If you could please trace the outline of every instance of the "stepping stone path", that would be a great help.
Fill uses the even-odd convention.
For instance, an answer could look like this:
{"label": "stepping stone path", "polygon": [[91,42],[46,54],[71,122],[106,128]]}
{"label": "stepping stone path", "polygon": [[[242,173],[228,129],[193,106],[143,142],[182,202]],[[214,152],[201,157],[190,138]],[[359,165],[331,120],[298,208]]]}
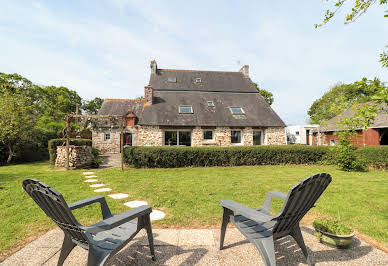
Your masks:
{"label": "stepping stone path", "polygon": [[88,179],[83,182],[96,182],[99,180],[95,179]]}
{"label": "stepping stone path", "polygon": [[128,196],[128,194],[122,193],[116,193],[108,195],[110,197],[114,199],[120,199],[127,198]]}
{"label": "stepping stone path", "polygon": [[98,176],[94,175],[89,175],[91,176],[85,176],[85,178],[96,178]]}
{"label": "stepping stone path", "polygon": [[96,173],[93,172],[83,172],[83,175],[92,175]]}
{"label": "stepping stone path", "polygon": [[130,201],[123,204],[127,206],[127,207],[134,208],[138,207],[149,204],[145,201],[138,201],[134,200],[136,201]]}
{"label": "stepping stone path", "polygon": [[162,219],[165,217],[165,213],[159,210],[153,210],[150,215],[151,222],[152,221]]}
{"label": "stepping stone path", "polygon": [[94,190],[94,192],[105,192],[113,190],[110,188],[102,188]]}
{"label": "stepping stone path", "polygon": [[90,187],[95,188],[106,186],[105,184],[91,184]]}

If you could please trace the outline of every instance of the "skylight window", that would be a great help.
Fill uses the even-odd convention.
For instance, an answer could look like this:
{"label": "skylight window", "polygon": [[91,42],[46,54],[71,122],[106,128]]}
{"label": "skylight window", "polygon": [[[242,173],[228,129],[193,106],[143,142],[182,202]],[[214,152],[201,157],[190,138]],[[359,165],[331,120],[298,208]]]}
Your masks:
{"label": "skylight window", "polygon": [[168,77],[168,82],[172,83],[176,83],[177,82],[177,78],[175,77]]}
{"label": "skylight window", "polygon": [[241,107],[230,107],[231,113],[234,115],[241,115],[245,114],[245,113]]}
{"label": "skylight window", "polygon": [[207,101],[208,108],[209,107],[214,107],[215,106],[213,101]]}
{"label": "skylight window", "polygon": [[179,106],[179,113],[186,114],[191,114],[193,113],[193,109],[191,105],[183,105]]}
{"label": "skylight window", "polygon": [[201,78],[196,78],[195,81],[195,83],[198,83],[196,84],[201,83]]}

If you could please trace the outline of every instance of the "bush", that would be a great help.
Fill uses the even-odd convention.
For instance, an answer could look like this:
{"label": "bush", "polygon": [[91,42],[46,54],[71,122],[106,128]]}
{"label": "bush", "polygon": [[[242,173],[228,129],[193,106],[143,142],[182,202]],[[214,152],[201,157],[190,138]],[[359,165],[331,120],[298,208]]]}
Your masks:
{"label": "bush", "polygon": [[388,167],[388,146],[364,146],[366,147],[361,147],[357,149],[357,154],[366,161],[367,165],[374,168],[381,169],[387,169]]}
{"label": "bush", "polygon": [[340,221],[340,220],[332,218],[329,219],[325,218],[319,218],[315,220],[314,219],[313,226],[315,229],[320,231],[338,235],[348,235],[352,233],[353,232],[352,228],[351,228]]}
{"label": "bush", "polygon": [[137,168],[173,168],[194,166],[197,167],[222,166],[259,165],[296,164],[314,164],[322,162],[326,154],[329,150],[328,147],[306,146],[256,146],[222,147],[165,147],[128,147],[124,148],[125,160],[127,164]]}
{"label": "bush", "polygon": [[344,138],[339,138],[339,145],[333,147],[332,146],[330,150],[332,154],[331,155],[336,165],[340,167],[343,171],[365,171],[367,167],[367,161],[361,156],[357,152],[357,148],[353,146],[353,145],[348,139]]}
{"label": "bush", "polygon": [[[51,139],[48,143],[48,147],[50,160],[50,164],[55,165],[56,155],[57,146],[61,146],[66,144],[66,140],[64,139]],[[78,139],[70,139],[70,145],[81,146],[92,146],[92,140],[88,139],[80,139],[76,138]]]}

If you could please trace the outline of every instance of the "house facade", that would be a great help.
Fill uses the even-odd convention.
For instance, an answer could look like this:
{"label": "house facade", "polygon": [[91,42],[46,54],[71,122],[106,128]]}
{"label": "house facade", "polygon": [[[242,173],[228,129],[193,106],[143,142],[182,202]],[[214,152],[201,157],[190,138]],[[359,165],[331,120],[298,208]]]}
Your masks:
{"label": "house facade", "polygon": [[[371,124],[367,129],[357,129],[356,133],[352,139],[350,139],[351,143],[356,146],[371,146],[388,145],[388,108],[384,103],[378,107],[379,111],[376,116],[374,120]],[[335,134],[335,132],[344,130],[340,123],[343,119],[352,117],[356,112],[357,105],[348,109],[341,114],[329,120],[328,122],[314,130],[313,135],[313,145],[326,145],[333,146],[338,143],[338,138]]]}
{"label": "house facade", "polygon": [[149,85],[144,87],[144,99],[105,99],[98,115],[122,115],[125,119],[125,126],[123,136],[121,136],[121,128],[113,125],[107,125],[93,131],[93,146],[98,148],[104,153],[120,153],[120,144],[135,146],[222,146],[245,145],[279,145],[286,144],[285,124],[257,91],[250,78],[248,66],[242,67],[240,71],[234,72],[189,70],[159,69],[155,61],[151,61],[151,72]]}

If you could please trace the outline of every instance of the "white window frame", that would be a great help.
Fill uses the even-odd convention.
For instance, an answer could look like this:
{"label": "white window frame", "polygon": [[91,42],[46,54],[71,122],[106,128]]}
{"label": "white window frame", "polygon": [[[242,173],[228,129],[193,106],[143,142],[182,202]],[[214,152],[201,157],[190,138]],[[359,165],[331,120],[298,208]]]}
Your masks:
{"label": "white window frame", "polygon": [[[207,129],[203,130],[203,132],[202,137],[203,141],[214,141],[214,130],[210,130]],[[205,139],[204,137],[205,131],[209,131],[212,132],[212,138],[210,139]]]}
{"label": "white window frame", "polygon": [[195,82],[196,84],[200,84],[202,82],[201,78],[195,78]]}
{"label": "white window frame", "polygon": [[[230,135],[231,139],[231,145],[238,145],[236,146],[240,145],[243,145],[243,134],[242,130],[231,130],[231,137]],[[236,131],[240,132],[240,143],[232,143],[232,131]]]}
{"label": "white window frame", "polygon": [[[230,111],[233,116],[234,115],[245,115],[245,112],[243,108],[238,106],[233,106],[228,108],[230,108]],[[241,113],[238,114],[234,114],[232,109],[234,108],[240,108],[242,113],[240,114]]]}
{"label": "white window frame", "polygon": [[[179,144],[179,132],[190,132],[190,146],[186,146],[186,147],[190,147],[192,146],[192,142],[193,136],[192,130],[188,129],[181,129],[177,130],[171,129],[167,129],[169,130],[164,130],[163,137],[164,146],[182,146],[180,145]],[[165,133],[167,132],[177,132],[177,145],[169,145],[165,143]]]}
{"label": "white window frame", "polygon": [[260,140],[261,144],[260,145],[256,145],[254,144],[252,145],[259,146],[264,144],[264,139],[263,130],[258,129],[254,129],[252,135],[252,144],[253,142],[253,136],[255,131],[257,132],[261,132],[261,136]]}
{"label": "white window frame", "polygon": [[[104,141],[107,142],[111,141],[111,133],[104,133]],[[109,136],[108,138],[106,137]]]}
{"label": "white window frame", "polygon": [[[179,104],[178,109],[179,114],[193,114],[194,112],[193,113],[193,109],[192,105],[180,105]],[[181,112],[181,107],[189,107],[191,108],[191,112]]]}
{"label": "white window frame", "polygon": [[177,78],[175,77],[168,77],[167,81],[170,83],[177,83]]}
{"label": "white window frame", "polygon": [[209,107],[214,107],[215,106],[214,101],[207,101],[208,108]]}

